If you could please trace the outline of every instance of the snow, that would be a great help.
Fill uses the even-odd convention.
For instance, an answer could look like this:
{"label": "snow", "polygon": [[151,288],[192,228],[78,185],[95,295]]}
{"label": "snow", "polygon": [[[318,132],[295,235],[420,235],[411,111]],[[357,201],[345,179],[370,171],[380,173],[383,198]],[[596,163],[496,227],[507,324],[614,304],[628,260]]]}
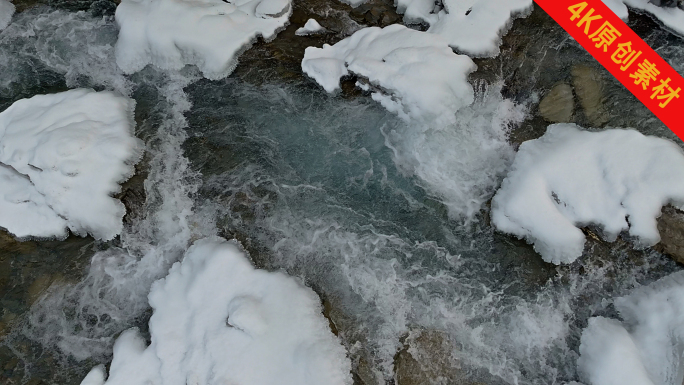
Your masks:
{"label": "snow", "polygon": [[639,11],[644,11],[656,18],[667,28],[680,35],[684,35],[684,10],[677,7],[663,7],[657,6],[648,0],[603,0],[603,2],[613,10],[618,16],[624,20],[628,20],[628,14],[627,7],[633,8]]}
{"label": "snow", "polygon": [[624,21],[628,21],[628,11],[627,7],[622,0],[602,0],[604,4],[610,8],[614,13]]}
{"label": "snow", "polygon": [[15,6],[7,0],[0,0],[0,30],[5,29],[10,23],[13,15],[15,11]]}
{"label": "snow", "polygon": [[611,129],[600,132],[584,131],[574,124],[557,124],[549,126],[542,138],[525,142],[521,145],[510,171],[492,201],[492,221],[498,230],[526,239],[545,260],[556,264],[572,262],[582,254],[585,238],[579,227],[593,224],[602,227],[604,239],[614,241],[621,231],[629,229],[629,234],[637,239],[640,244],[650,246],[661,240],[655,223],[662,206],[671,202],[679,206],[684,202],[684,154],[676,144],[665,139],[645,136],[634,130]]}
{"label": "snow", "polygon": [[322,48],[310,47],[306,49],[302,65],[303,71],[315,80],[328,92],[334,92],[340,89],[340,78],[352,74],[369,80],[370,85],[360,85],[372,90],[372,98],[388,109],[406,120],[430,121],[442,125],[455,122],[455,111],[473,102],[473,88],[467,81],[467,75],[476,69],[476,65],[466,56],[454,54],[445,40],[430,34],[413,30],[398,24],[382,28],[375,27],[365,28],[332,46],[324,44]]}
{"label": "snow", "polygon": [[304,27],[300,28],[295,31],[295,34],[299,36],[304,36],[324,32],[325,28],[320,25],[315,19],[310,19],[305,23]]}
{"label": "snow", "polygon": [[648,286],[639,288],[627,296],[615,299],[615,306],[624,322],[602,317],[591,318],[581,337],[580,354],[578,369],[585,383],[593,385],[681,385],[684,379],[684,366],[682,360],[684,353],[684,272],[677,272]]}
{"label": "snow", "polygon": [[118,183],[133,174],[133,163],[140,158],[141,142],[133,136],[133,113],[135,102],[110,92],[97,92],[87,89],[77,89],[50,95],[40,95],[17,101],[0,114],[0,179],[0,226],[19,237],[67,237],[67,228],[79,235],[92,234],[95,238],[108,240],[120,233],[125,209],[122,203],[110,195],[120,190]]}
{"label": "snow", "polygon": [[249,47],[259,35],[268,40],[274,38],[276,33],[287,24],[291,9],[290,0],[265,0],[224,2],[220,0],[122,0],[116,11],[116,20],[120,28],[119,38],[116,47],[116,62],[126,74],[137,72],[149,64],[165,69],[177,70],[188,64],[197,66],[208,79],[220,79],[230,74],[237,64],[237,57],[244,50]]}
{"label": "snow", "polygon": [[314,292],[286,274],[255,269],[237,245],[216,237],[196,241],[182,260],[171,268],[167,277],[155,282],[148,297],[154,312],[149,322],[151,343],[148,347],[136,327],[125,331],[115,343],[113,359],[107,381],[102,381],[101,367],[97,367],[88,375],[89,385],[127,385],[146,384],[183,385],[188,384],[279,385],[351,385],[350,362],[343,347],[329,329],[328,321],[322,316],[320,300]]}
{"label": "snow", "polygon": [[396,0],[397,11],[404,14],[404,21],[410,23],[422,23],[430,25],[428,32],[441,36],[455,49],[471,55],[480,56],[493,56],[498,55],[501,36],[511,24],[512,18],[526,13],[532,9],[533,0],[444,0],[441,7],[432,0]]}

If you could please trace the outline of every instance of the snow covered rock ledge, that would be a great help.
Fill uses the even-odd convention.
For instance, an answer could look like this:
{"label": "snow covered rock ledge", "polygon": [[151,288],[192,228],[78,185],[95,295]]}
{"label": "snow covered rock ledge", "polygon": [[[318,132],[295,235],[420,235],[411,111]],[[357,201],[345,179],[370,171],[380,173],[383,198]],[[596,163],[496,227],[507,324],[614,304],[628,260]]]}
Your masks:
{"label": "snow covered rock ledge", "polygon": [[604,238],[611,242],[625,229],[643,245],[654,245],[660,240],[656,220],[663,205],[672,203],[679,207],[684,203],[684,153],[676,144],[664,139],[645,136],[634,130],[612,129],[600,132],[584,131],[574,124],[557,124],[549,126],[542,138],[522,143],[510,171],[492,202],[492,221],[498,230],[526,239],[545,260],[556,264],[572,262],[582,254],[585,238],[579,227],[594,224],[602,228]]}
{"label": "snow covered rock ledge", "polygon": [[115,17],[120,29],[119,38],[116,45],[116,60],[120,68],[127,74],[137,72],[149,64],[165,69],[179,69],[188,64],[197,65],[208,79],[220,79],[230,74],[237,64],[237,56],[259,36],[270,39],[287,24],[291,9],[290,0],[263,0],[241,1],[203,0],[122,0],[117,8]]}
{"label": "snow covered rock ledge", "polygon": [[404,20],[409,23],[423,23],[431,25],[427,32],[438,35],[447,41],[449,45],[458,50],[474,56],[494,56],[498,54],[501,36],[509,27],[514,17],[523,15],[532,9],[533,0],[445,0],[437,2],[433,0],[396,0],[397,12],[404,14]]}
{"label": "snow covered rock ledge", "polygon": [[0,30],[5,29],[10,23],[13,15],[15,11],[15,6],[7,0],[0,0]]}
{"label": "snow covered rock ledge", "polygon": [[624,321],[598,317],[590,318],[587,328],[582,333],[578,363],[578,371],[584,382],[589,385],[681,385],[684,379],[684,364],[682,360],[684,356],[684,272],[677,272],[646,287],[641,287],[627,296],[615,299],[615,307]]}
{"label": "snow covered rock ledge", "polygon": [[226,384],[239,385],[348,385],[352,383],[349,360],[343,347],[329,329],[328,321],[323,317],[319,298],[314,292],[286,274],[255,269],[236,245],[219,238],[198,240],[187,252],[183,261],[175,264],[166,278],[156,281],[148,297],[154,312],[149,322],[152,343],[148,347],[136,328],[123,333],[116,342],[109,377],[105,383],[103,367],[96,367],[81,384],[96,385],[183,385],[187,384],[202,385]]}
{"label": "snow covered rock ledge", "polygon": [[359,82],[357,85],[366,90],[372,90],[372,98],[388,109],[406,120],[428,121],[443,126],[455,122],[455,111],[473,102],[473,90],[466,77],[477,68],[468,56],[454,54],[446,41],[437,36],[413,30],[401,25],[395,24],[382,29],[377,27],[364,28],[332,46],[325,44],[323,48],[307,47],[302,64],[303,71],[315,80],[328,92],[334,92],[340,88],[340,79],[352,73],[369,80],[370,85]]}
{"label": "snow covered rock ledge", "polygon": [[91,234],[98,239],[110,239],[120,233],[125,209],[122,203],[110,195],[120,190],[118,183],[132,176],[134,163],[140,158],[142,143],[132,134],[135,124],[133,118],[135,101],[107,92],[97,92],[87,89],[78,89],[51,95],[41,95],[17,101],[0,114],[0,226],[18,237],[66,237],[68,229],[79,235]]}
{"label": "snow covered rock ledge", "polygon": [[661,22],[667,28],[680,35],[684,36],[684,10],[677,7],[664,7],[658,6],[649,0],[601,0],[622,19],[628,20],[628,7],[644,12],[647,12]]}

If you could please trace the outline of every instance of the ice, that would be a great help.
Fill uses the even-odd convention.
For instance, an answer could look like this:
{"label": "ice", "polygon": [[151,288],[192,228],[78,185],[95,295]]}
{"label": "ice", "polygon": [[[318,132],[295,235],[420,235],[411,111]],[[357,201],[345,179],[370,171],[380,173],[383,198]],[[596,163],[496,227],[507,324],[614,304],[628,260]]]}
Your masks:
{"label": "ice", "polygon": [[295,31],[295,34],[299,36],[304,36],[324,32],[325,28],[320,25],[315,19],[310,19],[305,23],[304,27],[300,28]]}
{"label": "ice", "polygon": [[680,35],[684,35],[684,10],[677,7],[664,7],[658,6],[647,0],[603,0],[603,2],[615,12],[618,16],[624,20],[628,20],[628,13],[627,6],[640,11],[644,11],[656,18],[667,28]]}
{"label": "ice", "polygon": [[222,1],[214,0],[122,0],[116,11],[116,20],[120,28],[119,39],[116,45],[116,58],[118,66],[126,73],[135,73],[150,63],[163,69],[179,69],[188,64],[197,65],[208,79],[219,79],[231,74],[237,63],[237,56],[259,36],[269,40],[287,24],[291,9],[289,0]]}
{"label": "ice", "polygon": [[0,114],[0,176],[4,182],[0,186],[1,205],[0,225],[18,237],[65,237],[67,228],[79,235],[91,234],[98,239],[110,239],[120,233],[125,209],[122,203],[111,196],[120,190],[118,183],[133,175],[133,164],[140,158],[141,144],[133,135],[133,113],[135,101],[109,92],[98,92],[88,89],[78,89],[51,95],[41,95],[17,101]]}
{"label": "ice", "polygon": [[0,30],[5,29],[10,23],[13,15],[15,11],[15,6],[7,0],[0,0]]}
{"label": "ice", "polygon": [[579,373],[588,385],[681,385],[684,378],[684,366],[682,362],[684,355],[684,272],[677,272],[646,287],[641,287],[627,296],[615,299],[615,306],[624,322],[602,317],[590,318],[588,326],[582,334],[578,364]]}
{"label": "ice", "polygon": [[641,245],[651,246],[661,240],[655,223],[662,206],[671,202],[680,206],[684,200],[684,155],[676,144],[666,139],[645,136],[634,130],[610,129],[600,132],[584,131],[574,124],[558,124],[549,126],[542,138],[525,142],[521,145],[510,171],[492,201],[492,220],[497,229],[526,239],[545,260],[556,264],[572,262],[582,254],[586,237],[578,227],[594,224],[601,226],[605,240],[614,241],[620,232],[628,229],[631,236],[636,237]]}
{"label": "ice", "polygon": [[[179,384],[292,385],[351,384],[350,363],[344,348],[330,330],[328,322],[321,313],[321,304],[317,295],[295,279],[280,272],[270,272],[255,269],[237,245],[219,238],[208,238],[196,242],[187,252],[183,261],[175,264],[167,276],[153,284],[148,300],[154,311],[149,323],[152,342],[148,347],[136,328],[125,330],[114,345],[114,355],[108,380],[98,384]],[[95,385],[95,379],[103,379],[101,367],[97,367],[85,378]]]}
{"label": "ice", "polygon": [[437,3],[431,0],[396,0],[397,11],[404,14],[404,20],[409,23],[422,23],[430,25],[428,32],[439,35],[447,41],[450,46],[469,55],[482,56],[492,56],[498,54],[501,35],[507,30],[513,17],[524,14],[532,8],[532,0],[446,0]]}
{"label": "ice", "polygon": [[340,79],[352,73],[369,81],[370,85],[365,87],[372,90],[372,97],[386,108],[407,120],[428,121],[443,125],[455,122],[455,111],[473,102],[473,90],[467,79],[468,74],[476,69],[476,65],[466,56],[454,54],[446,41],[438,37],[396,24],[381,29],[377,27],[364,28],[332,46],[325,44],[323,48],[307,47],[302,64],[303,71],[314,79],[328,92],[334,92],[340,88]]}

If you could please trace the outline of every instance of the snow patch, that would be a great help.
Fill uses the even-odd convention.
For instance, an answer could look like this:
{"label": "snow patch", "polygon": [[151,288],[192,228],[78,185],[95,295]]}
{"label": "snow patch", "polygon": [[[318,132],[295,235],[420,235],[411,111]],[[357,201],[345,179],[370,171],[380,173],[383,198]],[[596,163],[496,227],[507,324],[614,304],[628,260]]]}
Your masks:
{"label": "snow patch", "polygon": [[532,9],[533,0],[446,0],[439,2],[431,0],[396,0],[397,11],[404,14],[404,20],[408,23],[421,23],[430,25],[428,32],[440,36],[447,41],[450,46],[469,55],[482,56],[494,56],[498,54],[501,36],[511,24],[513,17],[527,13]]}
{"label": "snow patch", "polygon": [[628,21],[628,11],[627,7],[623,1],[624,0],[602,0],[604,4],[610,8],[614,13],[624,21]]}
{"label": "snow patch", "polygon": [[15,6],[10,2],[6,0],[0,0],[0,30],[5,29],[10,23],[13,15],[15,11]]}
{"label": "snow patch", "polygon": [[618,298],[615,302],[615,306],[624,322],[602,317],[591,318],[587,327],[582,333],[578,366],[578,370],[586,383],[592,385],[681,385],[684,379],[684,272],[677,272],[656,282],[649,286],[640,288],[625,297]]}
{"label": "snow patch", "polygon": [[321,33],[327,30],[319,24],[315,19],[309,19],[302,28],[297,29],[294,33],[298,36],[304,36],[314,34]]}
{"label": "snow patch", "polygon": [[545,260],[556,264],[572,262],[582,254],[586,237],[578,227],[593,224],[602,226],[604,239],[614,241],[621,231],[629,229],[630,235],[636,237],[641,244],[649,246],[661,240],[655,223],[662,206],[670,202],[680,205],[684,202],[684,155],[679,147],[669,140],[645,136],[635,130],[611,129],[600,132],[584,131],[574,124],[557,124],[549,126],[542,138],[525,142],[521,145],[510,171],[492,201],[492,220],[497,229],[526,239]]}
{"label": "snow patch", "polygon": [[118,183],[133,175],[133,165],[139,158],[142,147],[140,141],[133,136],[133,113],[135,102],[110,92],[97,92],[87,89],[78,89],[51,95],[41,95],[17,101],[0,114],[0,195],[0,225],[18,237],[67,237],[66,228],[79,235],[92,234],[95,238],[108,240],[120,233],[125,209],[122,203],[110,195],[121,190]]}
{"label": "snow patch", "polygon": [[455,122],[455,111],[473,102],[473,90],[467,79],[468,74],[476,69],[476,65],[466,56],[454,54],[446,41],[437,36],[413,30],[401,25],[395,24],[384,28],[372,27],[363,29],[332,46],[324,44],[323,48],[310,47],[306,49],[302,65],[303,71],[314,79],[328,92],[336,92],[340,87],[340,79],[352,73],[369,81],[372,89],[372,97],[390,111],[395,113],[406,120],[428,121],[443,125]]}
{"label": "snow patch", "polygon": [[188,250],[183,261],[173,265],[167,277],[154,283],[148,298],[154,313],[149,321],[151,343],[148,347],[136,328],[124,331],[115,344],[109,378],[104,382],[101,367],[96,367],[86,378],[89,385],[180,384],[299,385],[340,384],[351,385],[350,362],[343,347],[329,329],[328,321],[322,316],[320,300],[314,292],[286,274],[255,269],[235,244],[219,238],[211,238],[198,241]]}
{"label": "snow patch", "polygon": [[120,29],[119,37],[116,47],[116,60],[120,68],[127,74],[137,72],[149,64],[165,69],[179,70],[186,65],[196,65],[207,78],[215,80],[229,75],[237,64],[237,56],[259,36],[269,40],[287,24],[291,10],[290,0],[257,0],[249,2],[240,1],[201,0],[123,0],[117,8],[115,17]]}

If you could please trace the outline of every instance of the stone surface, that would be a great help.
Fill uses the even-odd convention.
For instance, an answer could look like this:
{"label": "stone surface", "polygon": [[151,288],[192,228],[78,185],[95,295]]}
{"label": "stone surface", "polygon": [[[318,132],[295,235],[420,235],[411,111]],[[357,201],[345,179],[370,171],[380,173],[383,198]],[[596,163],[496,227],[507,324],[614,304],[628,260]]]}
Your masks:
{"label": "stone surface", "polygon": [[404,346],[395,357],[395,379],[396,385],[432,385],[463,384],[467,383],[462,373],[455,363],[452,353],[453,347],[446,333],[434,330],[414,330],[409,333]]}
{"label": "stone surface", "polygon": [[579,100],[589,124],[594,127],[600,127],[609,121],[609,116],[604,104],[603,88],[604,88],[602,77],[594,68],[584,65],[574,65],[571,71],[573,82],[575,92]]}
{"label": "stone surface", "polygon": [[670,256],[679,263],[684,264],[684,212],[678,210],[671,206],[665,206],[662,210],[662,214],[658,221],[658,230],[662,240],[654,247],[659,251]]}
{"label": "stone surface", "polygon": [[544,96],[539,105],[539,111],[542,117],[549,122],[558,123],[566,123],[571,121],[574,110],[574,97],[572,88],[570,85],[561,83],[555,86]]}

